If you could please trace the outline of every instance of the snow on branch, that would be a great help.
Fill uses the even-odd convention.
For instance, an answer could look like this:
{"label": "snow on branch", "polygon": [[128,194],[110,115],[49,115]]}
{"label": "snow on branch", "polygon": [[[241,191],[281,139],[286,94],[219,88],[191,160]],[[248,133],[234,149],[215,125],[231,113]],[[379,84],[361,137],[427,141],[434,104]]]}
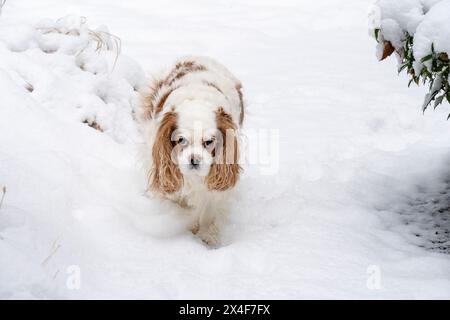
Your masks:
{"label": "snow on branch", "polygon": [[450,0],[377,0],[370,15],[370,33],[378,43],[377,48],[377,56],[379,60],[384,60],[395,52],[398,59],[398,72],[405,70],[410,77],[409,86],[413,83],[428,85],[429,91],[426,95],[422,107],[423,112],[433,102],[434,109],[446,100],[450,102],[449,72],[450,68],[449,60],[450,46]]}

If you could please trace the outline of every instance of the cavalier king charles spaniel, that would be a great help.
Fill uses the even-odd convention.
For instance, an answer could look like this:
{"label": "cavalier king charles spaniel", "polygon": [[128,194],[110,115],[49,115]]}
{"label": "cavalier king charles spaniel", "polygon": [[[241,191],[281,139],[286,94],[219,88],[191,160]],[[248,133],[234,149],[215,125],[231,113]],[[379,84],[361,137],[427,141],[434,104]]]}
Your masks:
{"label": "cavalier king charles spaniel", "polygon": [[175,202],[187,212],[191,219],[191,231],[209,245],[214,246],[219,243],[220,229],[227,215],[227,201],[238,180],[241,168],[238,162],[239,154],[239,131],[243,121],[244,109],[241,83],[226,68],[210,58],[202,57],[187,57],[177,61],[172,68],[154,81],[144,99],[143,113],[146,130],[145,134],[147,157],[146,162],[148,169],[148,189],[152,193]]}

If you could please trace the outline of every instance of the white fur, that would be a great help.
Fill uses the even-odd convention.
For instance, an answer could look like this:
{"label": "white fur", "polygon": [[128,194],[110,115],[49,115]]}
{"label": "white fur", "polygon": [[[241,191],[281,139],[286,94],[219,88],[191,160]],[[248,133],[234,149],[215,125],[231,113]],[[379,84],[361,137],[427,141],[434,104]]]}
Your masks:
{"label": "white fur", "polygon": [[[215,132],[217,126],[215,117],[217,109],[221,107],[232,116],[233,121],[239,130],[240,100],[236,87],[241,84],[227,69],[210,58],[202,57],[185,57],[176,62],[194,61],[206,67],[207,71],[192,72],[175,81],[173,86],[180,87],[173,91],[167,99],[161,112],[152,115],[151,120],[146,121],[145,126],[146,144],[144,153],[146,168],[150,169],[153,163],[151,152],[159,126],[161,120],[166,112],[173,111],[178,112],[178,126],[180,135],[187,137],[190,143],[178,158],[180,170],[183,175],[184,183],[181,189],[175,193],[163,195],[164,198],[177,202],[182,208],[182,212],[191,218],[191,231],[196,234],[206,243],[213,246],[219,244],[219,232],[228,212],[227,206],[232,190],[220,191],[210,191],[203,180],[208,173],[212,159],[211,155],[202,148],[202,138],[207,138],[210,132]],[[202,162],[199,169],[194,171],[189,169],[189,156],[194,153],[201,154]],[[205,86],[205,81],[214,84],[221,92],[210,86]],[[164,77],[170,74],[169,70]]]}

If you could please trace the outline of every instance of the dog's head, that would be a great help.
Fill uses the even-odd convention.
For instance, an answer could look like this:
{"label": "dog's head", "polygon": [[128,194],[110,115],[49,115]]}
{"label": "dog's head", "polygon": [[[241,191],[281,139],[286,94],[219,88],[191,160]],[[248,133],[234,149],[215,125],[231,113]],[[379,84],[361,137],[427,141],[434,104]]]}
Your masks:
{"label": "dog's head", "polygon": [[153,162],[149,178],[149,185],[151,190],[164,194],[176,192],[181,188],[185,180],[194,177],[200,177],[209,190],[223,191],[232,188],[237,182],[241,168],[238,162],[238,146],[237,127],[230,114],[226,113],[223,108],[219,107],[214,109],[207,105],[198,101],[188,100],[175,109],[164,114],[160,122],[152,152]]}

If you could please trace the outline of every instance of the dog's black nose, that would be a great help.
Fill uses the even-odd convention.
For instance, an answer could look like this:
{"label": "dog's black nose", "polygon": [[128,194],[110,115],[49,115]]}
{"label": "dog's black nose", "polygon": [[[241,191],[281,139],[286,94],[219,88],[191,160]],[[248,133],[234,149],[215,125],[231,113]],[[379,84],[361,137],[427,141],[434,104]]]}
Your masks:
{"label": "dog's black nose", "polygon": [[199,166],[200,162],[200,157],[197,155],[191,155],[190,160],[190,165],[191,163],[192,167],[197,168]]}

